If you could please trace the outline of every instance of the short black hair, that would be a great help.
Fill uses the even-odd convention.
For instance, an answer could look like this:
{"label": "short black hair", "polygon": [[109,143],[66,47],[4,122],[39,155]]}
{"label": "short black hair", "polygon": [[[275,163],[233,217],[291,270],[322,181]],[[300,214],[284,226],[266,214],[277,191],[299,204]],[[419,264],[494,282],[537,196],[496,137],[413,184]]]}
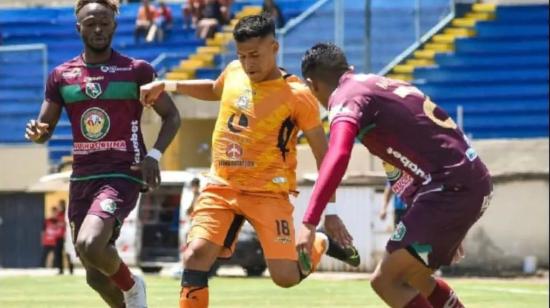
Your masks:
{"label": "short black hair", "polygon": [[342,49],[332,43],[318,43],[306,51],[302,59],[301,67],[303,78],[307,78],[313,75],[327,81],[329,78],[338,78],[345,72],[349,70],[349,65]]}
{"label": "short black hair", "polygon": [[111,9],[114,13],[116,16],[119,12],[119,5],[120,5],[118,0],[77,0],[75,7],[75,15],[78,15],[79,11],[85,6],[92,3],[97,3],[106,6]]}
{"label": "short black hair", "polygon": [[258,37],[263,38],[271,35],[275,36],[275,24],[272,18],[264,14],[258,15],[252,15],[244,17],[237,23],[233,31],[233,36],[236,42],[243,42],[250,39]]}

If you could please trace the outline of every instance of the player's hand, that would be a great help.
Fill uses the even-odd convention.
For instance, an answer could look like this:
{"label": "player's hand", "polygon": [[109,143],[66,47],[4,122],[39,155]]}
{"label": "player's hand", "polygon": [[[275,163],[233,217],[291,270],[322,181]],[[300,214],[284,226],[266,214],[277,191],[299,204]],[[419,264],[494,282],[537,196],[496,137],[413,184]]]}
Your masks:
{"label": "player's hand", "polygon": [[326,215],[324,222],[324,228],[328,236],[335,240],[340,246],[345,247],[352,245],[353,239],[346,227],[338,215]]}
{"label": "player's hand", "polygon": [[165,89],[165,85],[163,81],[153,81],[153,82],[140,86],[140,100],[143,105],[147,107],[154,105],[157,99],[158,99]]}
{"label": "player's hand", "polygon": [[385,220],[387,216],[387,211],[384,209],[382,209],[379,214],[379,218],[382,220]]}
{"label": "player's hand", "polygon": [[462,242],[461,242],[455,253],[455,254],[451,262],[451,264],[455,264],[459,263],[463,258],[464,260],[465,254],[463,244]]}
{"label": "player's hand", "polygon": [[309,224],[302,223],[297,240],[297,249],[299,253],[301,252],[306,254],[310,258],[316,231],[316,226]]}
{"label": "player's hand", "polygon": [[159,165],[158,161],[153,158],[147,155],[140,163],[131,167],[131,170],[136,171],[141,171],[143,181],[149,186],[150,191],[156,189],[160,185],[161,181],[161,177]]}
{"label": "player's hand", "polygon": [[37,121],[33,119],[28,122],[27,121],[26,127],[25,138],[33,142],[37,142],[42,136],[48,133],[49,124],[41,122],[37,122]]}

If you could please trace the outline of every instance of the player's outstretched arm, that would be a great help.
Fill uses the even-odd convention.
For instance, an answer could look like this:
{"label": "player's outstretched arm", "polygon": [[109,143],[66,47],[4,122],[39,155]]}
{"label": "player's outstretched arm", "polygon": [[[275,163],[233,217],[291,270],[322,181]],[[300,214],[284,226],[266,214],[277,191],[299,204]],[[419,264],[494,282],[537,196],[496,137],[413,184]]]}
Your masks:
{"label": "player's outstretched arm", "polygon": [[160,185],[161,181],[159,162],[161,154],[164,153],[169,144],[171,143],[178,131],[181,123],[179,112],[175,106],[170,96],[163,92],[153,107],[155,111],[162,119],[162,124],[156,141],[154,145],[142,162],[138,165],[131,168],[134,170],[140,170],[142,174],[143,179],[151,189],[155,189]]}
{"label": "player's outstretched arm", "polygon": [[151,82],[140,87],[140,101],[146,106],[150,106],[155,103],[163,92],[171,92],[190,96],[201,100],[212,101],[216,101],[220,100],[221,96],[214,88],[215,82],[214,80],[204,79],[199,80],[183,80],[179,81],[173,80],[159,80]]}
{"label": "player's outstretched arm", "polygon": [[353,124],[346,121],[341,121],[332,125],[331,130],[330,143],[327,153],[324,158],[319,172],[319,176],[316,182],[310,201],[303,220],[304,223],[316,226],[319,222],[322,214],[327,204],[335,192],[343,177],[350,159],[355,137],[357,133],[357,127]]}
{"label": "player's outstretched arm", "polygon": [[36,143],[43,143],[49,140],[51,137],[59,119],[62,111],[62,107],[61,104],[51,102],[45,99],[42,104],[38,119],[32,119],[27,122],[26,126],[25,137],[26,139]]}

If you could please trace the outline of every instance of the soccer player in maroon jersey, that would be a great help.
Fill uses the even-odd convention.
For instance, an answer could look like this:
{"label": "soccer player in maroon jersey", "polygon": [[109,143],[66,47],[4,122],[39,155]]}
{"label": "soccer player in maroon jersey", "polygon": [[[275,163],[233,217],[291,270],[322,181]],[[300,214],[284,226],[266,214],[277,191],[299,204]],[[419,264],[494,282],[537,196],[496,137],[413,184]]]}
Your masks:
{"label": "soccer player in maroon jersey", "polygon": [[155,79],[155,72],[149,63],[127,57],[118,53],[110,47],[116,24],[115,17],[118,12],[118,0],[78,0],[76,4],[77,29],[83,41],[84,49],[82,54],[56,67],[49,76],[46,87],[45,97],[38,119],[29,121],[26,128],[26,138],[37,143],[43,143],[50,139],[64,107],[71,123],[74,142],[73,149],[73,168],[70,187],[69,218],[76,250],[86,270],[88,284],[99,293],[110,307],[146,307],[145,285],[142,278],[132,275],[120,258],[114,245],[123,221],[135,206],[140,190],[156,188],[160,183],[159,158],[175,135],[180,125],[179,113],[169,96],[163,95],[159,98],[153,108],[162,119],[162,126],[153,148],[146,154],[140,124],[143,108],[139,100],[139,87]]}
{"label": "soccer player in maroon jersey", "polygon": [[449,265],[461,250],[461,243],[470,227],[476,222],[488,205],[492,189],[491,178],[487,169],[454,121],[419,90],[408,83],[370,74],[355,74],[350,67],[341,49],[332,44],[317,44],[306,52],[302,60],[302,72],[312,92],[329,111],[330,127],[329,150],[325,157],[307,210],[304,216],[298,242],[300,249],[309,251],[313,234],[328,200],[334,193],[346,170],[355,138],[359,139],[370,152],[396,168],[387,175],[393,179],[393,189],[410,207],[388,242],[385,255],[373,274],[371,285],[378,295],[391,307],[463,307],[455,293],[443,280],[434,278],[433,272],[443,265]]}

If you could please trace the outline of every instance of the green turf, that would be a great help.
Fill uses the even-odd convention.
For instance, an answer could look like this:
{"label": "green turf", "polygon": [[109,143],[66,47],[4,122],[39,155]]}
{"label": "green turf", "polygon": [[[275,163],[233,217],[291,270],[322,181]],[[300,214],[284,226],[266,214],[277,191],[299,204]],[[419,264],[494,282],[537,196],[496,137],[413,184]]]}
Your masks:
{"label": "green turf", "polygon": [[[278,288],[267,278],[217,278],[210,281],[211,307],[384,307],[383,303],[374,294],[367,281],[351,280],[347,281],[313,280],[305,281],[299,286],[289,289]],[[96,294],[88,288],[83,277],[59,276],[61,277],[24,277],[0,278],[0,308],[14,307],[105,307]],[[492,308],[548,307],[548,280],[512,280],[448,279],[449,283],[453,286],[467,307]],[[146,276],[149,306],[153,308],[160,307],[177,307],[179,288],[179,280],[152,276]]]}

